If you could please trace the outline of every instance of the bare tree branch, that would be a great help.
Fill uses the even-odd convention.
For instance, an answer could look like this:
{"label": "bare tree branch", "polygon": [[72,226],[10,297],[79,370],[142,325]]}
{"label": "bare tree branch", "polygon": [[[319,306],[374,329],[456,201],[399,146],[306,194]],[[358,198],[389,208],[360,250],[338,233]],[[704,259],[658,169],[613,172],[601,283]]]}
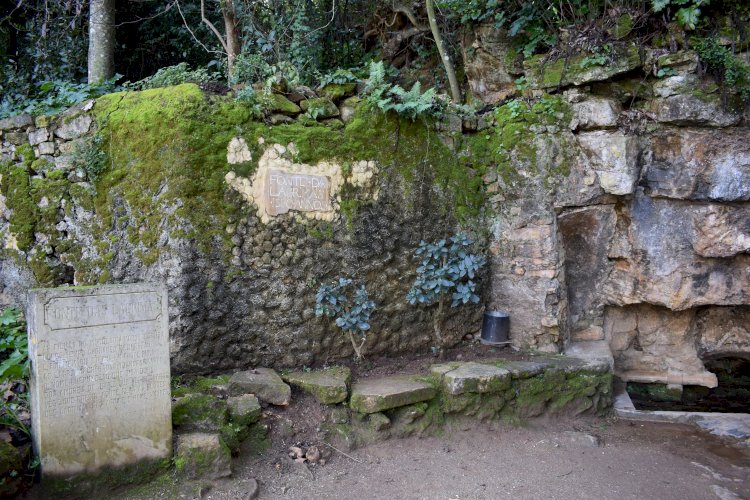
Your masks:
{"label": "bare tree branch", "polygon": [[224,50],[227,55],[229,54],[229,50],[227,46],[226,42],[221,34],[218,30],[205,15],[205,1],[201,0],[200,5],[201,9],[201,17],[202,21],[209,27],[218,39]]}
{"label": "bare tree branch", "polygon": [[187,30],[195,41],[207,52],[216,54],[227,55],[220,51],[213,50],[208,48],[201,40],[199,40],[190,27],[186,20],[180,6],[179,0],[175,0],[175,4],[180,15]]}

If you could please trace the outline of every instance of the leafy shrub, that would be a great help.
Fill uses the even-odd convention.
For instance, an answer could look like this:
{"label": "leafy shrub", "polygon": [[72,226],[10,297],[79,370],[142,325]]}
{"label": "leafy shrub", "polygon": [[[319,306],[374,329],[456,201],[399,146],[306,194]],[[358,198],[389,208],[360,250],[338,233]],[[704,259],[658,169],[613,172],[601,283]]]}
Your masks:
{"label": "leafy shrub", "polygon": [[[374,302],[370,300],[364,285],[355,288],[354,295],[350,298],[347,294],[353,281],[347,278],[341,278],[329,284],[321,285],[316,294],[316,302],[315,313],[317,317],[335,317],[335,324],[348,335],[358,360],[362,359],[362,348],[366,339],[366,332],[370,330],[369,317],[376,307]],[[358,345],[355,339],[355,333],[362,338]]]}
{"label": "leafy shrub", "polygon": [[476,293],[476,284],[474,280],[477,273],[485,264],[485,258],[468,251],[474,242],[462,233],[447,240],[442,239],[432,243],[421,241],[414,255],[422,257],[420,264],[416,269],[417,275],[413,284],[407,295],[407,299],[410,304],[430,305],[437,304],[438,308],[433,318],[433,328],[438,349],[442,352],[446,345],[443,330],[445,303],[450,296],[452,308],[469,303],[479,303],[479,297]]}
{"label": "leafy shrub", "polygon": [[714,76],[721,86],[723,91],[733,91],[738,93],[744,102],[750,101],[750,68],[732,53],[729,47],[721,45],[716,38],[692,38],[691,42],[707,72]]}
{"label": "leafy shrub", "polygon": [[26,325],[22,313],[18,308],[10,307],[0,311],[0,381],[22,379],[27,377],[29,368],[28,349],[28,344],[26,332]]}
{"label": "leafy shrub", "polygon": [[55,114],[88,99],[98,97],[107,93],[113,92],[119,89],[115,83],[122,75],[116,75],[112,78],[96,85],[80,84],[63,81],[49,81],[43,82],[36,86],[33,92],[29,97],[18,94],[5,94],[0,100],[0,118],[23,114],[39,115],[48,114]]}
{"label": "leafy shrub", "polygon": [[258,54],[241,53],[235,60],[233,74],[230,83],[233,84],[241,83],[250,84],[263,82],[274,74],[275,70],[273,66],[268,63],[262,55]]}
{"label": "leafy shrub", "polygon": [[198,68],[192,71],[187,63],[182,62],[176,65],[168,66],[160,69],[154,74],[139,81],[132,83],[127,83],[125,87],[135,90],[143,90],[177,85],[185,83],[196,83],[196,84],[219,80],[223,77],[217,72],[211,72],[206,68]]}
{"label": "leafy shrub", "polygon": [[353,83],[357,82],[358,78],[351,70],[338,69],[333,72],[323,75],[319,80],[319,87],[324,87],[330,84],[340,84]]}
{"label": "leafy shrub", "polygon": [[652,0],[652,5],[654,12],[660,12],[670,7],[678,7],[674,12],[674,19],[683,29],[692,30],[696,29],[701,13],[700,7],[708,4],[711,0]]}

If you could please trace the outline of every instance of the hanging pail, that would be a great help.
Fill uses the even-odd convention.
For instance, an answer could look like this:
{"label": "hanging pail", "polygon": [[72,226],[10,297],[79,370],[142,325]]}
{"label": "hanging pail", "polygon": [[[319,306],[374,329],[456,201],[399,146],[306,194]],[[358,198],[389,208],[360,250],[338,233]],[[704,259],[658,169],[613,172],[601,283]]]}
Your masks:
{"label": "hanging pail", "polygon": [[489,345],[500,345],[509,343],[510,317],[508,313],[497,311],[489,311],[484,313],[481,335],[481,343]]}

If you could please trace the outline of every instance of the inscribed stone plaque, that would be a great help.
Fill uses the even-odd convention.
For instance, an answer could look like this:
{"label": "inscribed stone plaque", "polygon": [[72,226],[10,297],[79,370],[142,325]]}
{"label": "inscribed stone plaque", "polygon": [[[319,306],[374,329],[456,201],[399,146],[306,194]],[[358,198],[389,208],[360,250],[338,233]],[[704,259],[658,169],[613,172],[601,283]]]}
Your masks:
{"label": "inscribed stone plaque", "polygon": [[160,285],[134,284],[76,288],[38,289],[29,291],[28,303],[29,355],[31,362],[31,404],[34,445],[41,459],[42,472],[46,476],[65,476],[94,472],[105,467],[121,467],[139,462],[171,456],[171,412],[167,298],[166,289]]}
{"label": "inscribed stone plaque", "polygon": [[291,210],[304,211],[327,212],[332,210],[330,199],[330,182],[327,176],[296,173],[278,169],[269,169],[266,179],[266,186],[265,193],[267,200],[267,214],[273,216],[283,214]]}

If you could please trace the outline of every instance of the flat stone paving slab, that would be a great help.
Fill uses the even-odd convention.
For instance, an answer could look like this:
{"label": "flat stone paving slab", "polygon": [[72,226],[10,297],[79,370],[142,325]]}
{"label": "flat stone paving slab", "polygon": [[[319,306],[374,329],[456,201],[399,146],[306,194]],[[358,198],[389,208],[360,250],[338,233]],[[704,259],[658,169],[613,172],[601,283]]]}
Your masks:
{"label": "flat stone paving slab", "polygon": [[245,394],[254,394],[262,401],[276,405],[288,405],[291,397],[291,389],[272,368],[258,368],[253,370],[237,372],[233,374],[228,383],[230,396],[239,396]]}
{"label": "flat stone paving slab", "polygon": [[348,386],[351,380],[351,370],[346,367],[333,367],[322,370],[307,372],[295,372],[287,374],[282,377],[286,382],[311,394],[322,404],[334,404],[342,402],[346,400],[348,396]]}
{"label": "flat stone paving slab", "polygon": [[353,410],[362,413],[374,413],[429,400],[435,397],[437,392],[430,384],[414,377],[402,376],[397,376],[363,381],[353,385],[350,406]]}
{"label": "flat stone paving slab", "polygon": [[441,374],[444,387],[452,396],[466,393],[478,393],[501,392],[509,388],[511,383],[511,374],[509,370],[488,364],[473,362],[457,362],[431,366],[432,373]]}

